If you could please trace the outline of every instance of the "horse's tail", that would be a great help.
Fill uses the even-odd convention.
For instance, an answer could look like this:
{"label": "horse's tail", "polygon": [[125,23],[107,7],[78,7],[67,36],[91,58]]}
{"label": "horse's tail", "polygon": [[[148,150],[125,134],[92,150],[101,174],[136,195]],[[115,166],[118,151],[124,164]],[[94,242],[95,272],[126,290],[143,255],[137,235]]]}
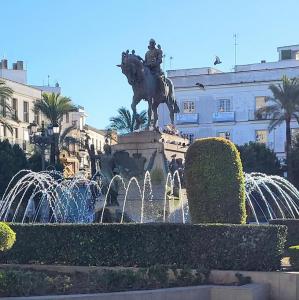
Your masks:
{"label": "horse's tail", "polygon": [[169,102],[171,103],[173,107],[174,113],[179,113],[180,111],[179,107],[175,98],[174,90],[174,86],[171,80],[167,78],[166,77],[166,81],[169,89],[168,95],[167,97]]}

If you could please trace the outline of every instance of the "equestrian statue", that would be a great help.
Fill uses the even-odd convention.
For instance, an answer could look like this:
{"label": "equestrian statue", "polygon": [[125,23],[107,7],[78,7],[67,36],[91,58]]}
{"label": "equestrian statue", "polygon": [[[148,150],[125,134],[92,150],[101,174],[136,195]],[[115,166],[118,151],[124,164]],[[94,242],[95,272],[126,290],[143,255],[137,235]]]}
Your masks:
{"label": "equestrian statue", "polygon": [[159,44],[156,48],[156,43],[154,39],[150,39],[148,49],[145,55],[145,59],[142,59],[140,56],[136,55],[134,49],[130,54],[128,50],[122,53],[122,63],[116,66],[121,68],[122,72],[127,78],[128,82],[132,87],[134,93],[131,106],[134,118],[138,118],[136,107],[141,100],[144,100],[148,102],[148,123],[147,128],[149,129],[152,125],[155,131],[157,129],[158,113],[158,105],[165,102],[169,110],[171,124],[174,125],[174,114],[180,111],[174,96],[174,86],[170,79],[166,78],[160,66],[162,62],[163,53]]}

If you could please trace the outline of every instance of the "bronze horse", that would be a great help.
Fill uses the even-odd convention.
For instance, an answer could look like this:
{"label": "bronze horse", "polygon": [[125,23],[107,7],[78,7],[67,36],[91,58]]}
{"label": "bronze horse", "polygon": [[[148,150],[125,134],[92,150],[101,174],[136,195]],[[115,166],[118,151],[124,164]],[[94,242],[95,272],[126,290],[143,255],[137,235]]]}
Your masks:
{"label": "bronze horse", "polygon": [[137,116],[136,107],[141,100],[144,100],[148,102],[148,124],[147,128],[150,128],[153,112],[153,120],[152,124],[154,129],[157,129],[158,113],[158,106],[162,103],[166,103],[168,107],[170,115],[171,123],[174,124],[174,113],[178,113],[180,111],[174,96],[174,88],[172,82],[167,78],[165,79],[166,83],[164,89],[161,85],[161,79],[156,75],[152,73],[148,67],[144,65],[143,60],[137,55],[123,52],[122,57],[122,64],[116,66],[121,67],[123,73],[127,78],[129,83],[132,87],[134,93],[131,106],[134,116]]}

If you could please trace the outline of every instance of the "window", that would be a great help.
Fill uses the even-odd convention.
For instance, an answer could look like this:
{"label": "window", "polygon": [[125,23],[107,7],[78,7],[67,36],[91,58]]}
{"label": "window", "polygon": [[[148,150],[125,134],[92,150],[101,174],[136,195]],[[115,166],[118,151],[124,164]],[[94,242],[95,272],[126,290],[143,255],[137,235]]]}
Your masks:
{"label": "window", "polygon": [[13,98],[12,101],[13,117],[13,119],[16,119],[14,120],[18,119],[18,100],[15,98]]}
{"label": "window", "polygon": [[220,137],[224,138],[228,140],[230,140],[230,132],[228,131],[224,131],[226,132],[218,132],[218,137]]}
{"label": "window", "polygon": [[218,112],[230,112],[231,110],[231,103],[230,99],[219,99],[218,102]]}
{"label": "window", "polygon": [[1,98],[0,106],[1,110],[1,113],[0,113],[2,117],[6,117],[6,102],[5,98]]}
{"label": "window", "polygon": [[15,139],[18,139],[18,128],[14,128],[14,133]]}
{"label": "window", "polygon": [[24,101],[23,106],[23,121],[29,123],[29,106],[28,102]]}
{"label": "window", "polygon": [[290,50],[281,50],[281,60],[291,59],[292,55],[292,51]]}
{"label": "window", "polygon": [[255,135],[256,133],[256,142],[260,143],[267,144],[268,140],[268,131],[266,130],[256,130]]}
{"label": "window", "polygon": [[96,147],[94,148],[98,149],[98,140],[96,139],[95,143],[96,141]]}
{"label": "window", "polygon": [[3,126],[3,131],[4,137],[7,137],[7,127],[5,126]]}
{"label": "window", "polygon": [[66,123],[69,123],[69,113],[66,113],[65,117]]}
{"label": "window", "polygon": [[255,107],[256,111],[261,108],[266,106],[266,97],[264,96],[259,96],[255,97]]}
{"label": "window", "polygon": [[194,113],[195,111],[195,102],[193,101],[184,101],[183,104],[183,113]]}
{"label": "window", "polygon": [[34,116],[34,120],[37,125],[40,125],[40,112],[39,111],[35,111]]}

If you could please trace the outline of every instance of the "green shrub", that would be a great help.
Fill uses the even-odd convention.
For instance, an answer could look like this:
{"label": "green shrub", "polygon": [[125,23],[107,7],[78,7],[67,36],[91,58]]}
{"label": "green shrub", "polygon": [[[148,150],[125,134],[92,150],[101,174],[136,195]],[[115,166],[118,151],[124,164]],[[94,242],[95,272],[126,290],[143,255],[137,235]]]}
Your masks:
{"label": "green shrub", "polygon": [[243,168],[244,172],[248,173],[253,172],[257,172],[264,173],[270,175],[278,175],[283,176],[283,170],[280,162],[278,158],[273,150],[269,148],[264,144],[256,142],[250,142],[243,145],[237,146],[238,150],[239,150]]}
{"label": "green shrub", "polygon": [[62,294],[77,294],[105,292],[113,292],[129,290],[136,290],[188,286],[203,284],[207,283],[208,277],[208,272],[199,270],[195,272],[190,269],[176,270],[176,276],[170,276],[169,269],[164,266],[156,265],[148,268],[134,269],[118,269],[120,268],[106,270],[86,272],[76,272],[67,274],[63,274],[56,272],[28,270],[20,268],[16,269],[8,269],[0,270],[0,297],[13,296],[55,295]]}
{"label": "green shrub", "polygon": [[49,275],[43,272],[31,271],[26,271],[19,269],[10,269],[6,270],[0,270],[0,296],[27,296],[48,294],[54,291],[57,294],[63,293],[68,291],[71,287],[70,282],[70,277],[66,275],[57,274],[53,275]]}
{"label": "green shrub", "polygon": [[157,168],[151,171],[151,182],[154,184],[161,184],[163,182],[164,178],[163,171],[161,169]]}
{"label": "green shrub", "polygon": [[8,252],[0,253],[0,262],[26,264],[35,262],[45,264],[86,265],[109,266],[146,267],[158,264],[182,268],[186,266],[193,268],[200,266],[213,269],[254,270],[260,270],[267,271],[280,269],[280,262],[286,235],[286,230],[284,226],[200,224],[201,225],[156,223],[154,224],[11,224],[18,237],[14,247]]}
{"label": "green shrub", "polygon": [[274,220],[269,220],[269,223],[275,225],[283,225],[287,226],[287,239],[285,244],[285,248],[288,249],[290,246],[295,245],[299,245],[299,219],[272,219]]}
{"label": "green shrub", "polygon": [[189,148],[186,155],[185,169],[186,185],[192,223],[227,223],[242,224],[246,222],[245,193],[245,181],[240,158],[239,153],[235,145],[228,140],[221,138],[207,138],[196,140]]}
{"label": "green shrub", "polygon": [[297,246],[292,246],[288,248],[288,252],[290,256],[290,263],[293,269],[297,270],[298,272],[299,268],[299,245],[295,245]]}
{"label": "green shrub", "polygon": [[14,231],[6,224],[2,222],[0,222],[0,251],[6,251],[12,248],[13,244],[14,244],[16,239],[16,235]]}

